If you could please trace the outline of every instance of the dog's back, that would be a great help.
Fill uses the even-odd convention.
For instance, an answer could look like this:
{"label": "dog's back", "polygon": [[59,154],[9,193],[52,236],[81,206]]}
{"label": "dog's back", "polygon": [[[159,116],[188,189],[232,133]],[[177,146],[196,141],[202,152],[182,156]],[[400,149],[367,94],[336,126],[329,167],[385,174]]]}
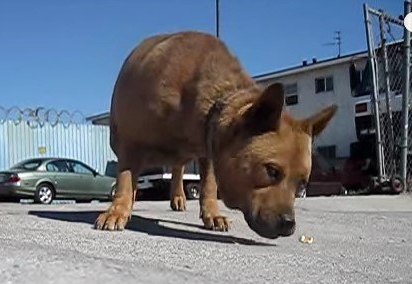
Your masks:
{"label": "dog's back", "polygon": [[195,32],[184,32],[174,34],[157,36],[146,39],[129,55],[124,64],[117,80],[112,101],[111,115],[112,145],[116,152],[120,144],[137,144],[140,149],[144,148],[146,154],[151,154],[154,160],[170,160],[190,158],[201,154],[205,151],[204,126],[206,114],[218,96],[224,95],[224,91],[255,84],[243,70],[237,59],[231,54],[223,43],[211,35]]}

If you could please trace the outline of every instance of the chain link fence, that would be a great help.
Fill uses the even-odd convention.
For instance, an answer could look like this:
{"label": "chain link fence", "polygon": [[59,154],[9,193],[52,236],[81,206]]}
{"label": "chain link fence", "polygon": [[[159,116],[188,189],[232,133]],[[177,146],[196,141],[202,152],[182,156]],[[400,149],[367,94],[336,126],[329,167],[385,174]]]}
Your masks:
{"label": "chain link fence", "polygon": [[21,123],[25,123],[31,128],[36,128],[43,127],[47,123],[53,127],[59,124],[63,125],[66,128],[73,124],[77,125],[86,123],[86,117],[79,111],[70,112],[66,110],[61,110],[59,111],[51,108],[47,109],[43,107],[33,108],[29,108],[21,109],[17,107],[5,108],[0,105],[0,124],[3,124],[7,121],[11,121],[17,125]]}
{"label": "chain link fence", "polygon": [[[381,10],[376,10],[365,5],[364,9],[368,46],[369,60],[372,70],[372,87],[371,101],[376,139],[376,153],[378,165],[378,179],[380,184],[387,184],[394,188],[401,186],[405,180],[410,182],[412,175],[411,168],[412,162],[404,148],[411,139],[411,131],[404,133],[408,128],[408,121],[411,122],[411,118],[405,110],[410,107],[406,101],[409,95],[410,81],[406,71],[410,69],[410,62],[406,55],[410,53],[405,44],[405,30],[401,16],[396,18]],[[409,165],[404,165],[406,160]],[[405,134],[409,135],[407,140]],[[405,115],[409,116],[406,120]]]}

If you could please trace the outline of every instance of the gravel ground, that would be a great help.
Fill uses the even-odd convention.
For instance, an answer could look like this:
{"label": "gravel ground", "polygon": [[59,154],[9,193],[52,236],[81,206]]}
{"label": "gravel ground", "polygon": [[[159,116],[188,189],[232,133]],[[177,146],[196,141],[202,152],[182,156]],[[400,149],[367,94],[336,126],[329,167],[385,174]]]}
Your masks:
{"label": "gravel ground", "polygon": [[[330,197],[301,199],[297,201],[297,231],[291,237],[269,240],[261,238],[248,228],[241,213],[222,207],[222,211],[233,219],[233,229],[226,234],[202,230],[197,201],[188,202],[188,212],[172,212],[167,201],[143,201],[136,204],[133,216],[127,230],[120,232],[96,231],[91,226],[99,213],[108,207],[109,203],[39,205],[0,203],[0,283],[248,283],[412,283],[412,195],[394,196]],[[313,244],[299,243],[299,237],[303,234],[314,236]]]}

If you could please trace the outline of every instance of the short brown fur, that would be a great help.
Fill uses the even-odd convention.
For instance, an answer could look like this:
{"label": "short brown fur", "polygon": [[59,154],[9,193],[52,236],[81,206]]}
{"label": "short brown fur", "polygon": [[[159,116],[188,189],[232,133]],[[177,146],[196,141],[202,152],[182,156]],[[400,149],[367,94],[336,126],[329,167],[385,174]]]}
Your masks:
{"label": "short brown fur", "polygon": [[[220,214],[217,202],[217,186],[226,206],[242,210],[249,226],[262,237],[273,238],[292,234],[295,228],[294,212],[293,208],[296,190],[309,179],[311,167],[311,152],[312,136],[320,134],[335,113],[336,107],[332,106],[304,120],[297,120],[283,112],[284,95],[282,85],[274,84],[263,90],[256,83],[244,70],[238,60],[229,51],[223,42],[213,36],[198,32],[182,32],[173,34],[151,37],[142,42],[127,58],[119,74],[112,97],[111,114],[111,145],[119,160],[118,189],[114,200],[107,212],[101,214],[96,221],[97,229],[122,230],[130,217],[137,188],[135,182],[142,169],[147,166],[166,164],[174,165],[174,172],[177,178],[173,181],[171,202],[179,210],[184,210],[186,206],[181,180],[181,169],[183,164],[191,159],[199,159],[201,178],[201,190],[200,207],[202,219],[207,229],[227,230],[230,222]],[[219,111],[212,110],[218,102],[223,106]]]}

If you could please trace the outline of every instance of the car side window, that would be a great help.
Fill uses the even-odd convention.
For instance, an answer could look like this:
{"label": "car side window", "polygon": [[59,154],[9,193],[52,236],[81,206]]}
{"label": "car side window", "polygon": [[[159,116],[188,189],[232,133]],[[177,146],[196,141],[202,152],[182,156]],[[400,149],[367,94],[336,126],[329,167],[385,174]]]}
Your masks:
{"label": "car side window", "polygon": [[72,162],[71,165],[73,172],[79,174],[84,174],[93,175],[93,172],[89,169],[83,165],[79,163],[75,162]]}
{"label": "car side window", "polygon": [[69,172],[69,169],[66,163],[67,162],[61,161],[55,161],[48,163],[46,166],[46,170],[50,172]]}

